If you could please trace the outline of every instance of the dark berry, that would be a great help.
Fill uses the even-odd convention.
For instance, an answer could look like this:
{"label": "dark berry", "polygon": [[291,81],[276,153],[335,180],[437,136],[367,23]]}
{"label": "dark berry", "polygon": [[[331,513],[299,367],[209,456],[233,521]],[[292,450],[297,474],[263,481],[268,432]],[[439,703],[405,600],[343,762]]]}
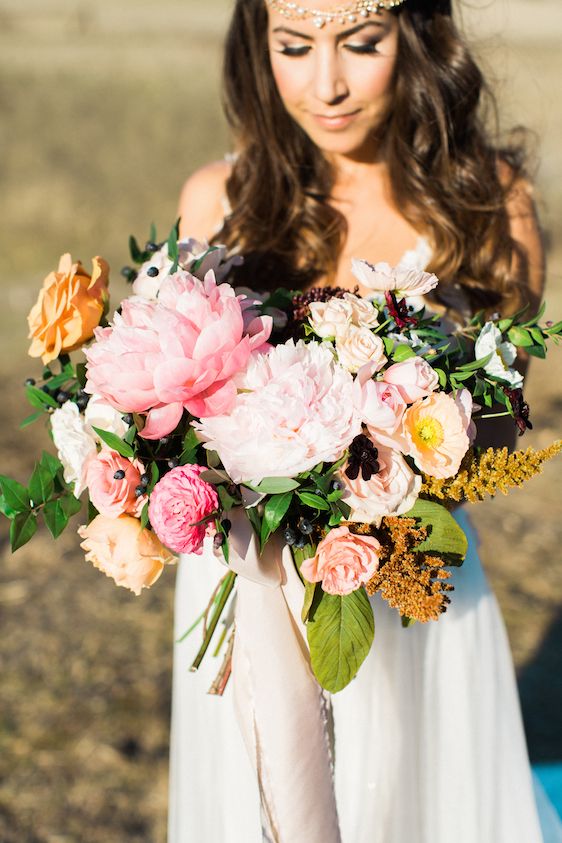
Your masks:
{"label": "dark berry", "polygon": [[25,380],[25,386],[34,386],[36,385],[36,381],[35,379],[30,377]]}
{"label": "dark berry", "polygon": [[284,534],[283,534],[285,542],[290,546],[294,545],[297,540],[297,536],[295,532],[292,528],[289,527],[284,530]]}
{"label": "dark berry", "polygon": [[141,475],[140,480],[141,484],[145,487],[149,485],[150,481],[150,477],[149,475],[145,473],[146,474]]}
{"label": "dark berry", "polygon": [[148,252],[152,253],[157,252],[159,249],[159,245],[151,241],[148,241],[145,245],[145,251]]}
{"label": "dark berry", "polygon": [[44,380],[48,380],[53,377],[53,373],[49,368],[45,368],[43,372],[43,378]]}
{"label": "dark berry", "polygon": [[227,518],[226,518],[222,520],[221,525],[223,529],[227,534],[230,532],[232,525],[231,521]]}
{"label": "dark berry", "polygon": [[150,266],[147,271],[147,275],[150,277],[157,277],[159,274],[159,269],[155,266]]}
{"label": "dark berry", "polygon": [[170,437],[166,436],[163,436],[159,441],[159,442],[161,446],[165,446],[169,444],[170,440]]}
{"label": "dark berry", "polygon": [[130,266],[126,266],[121,269],[121,274],[130,284],[135,280],[137,276],[137,272]]}
{"label": "dark berry", "polygon": [[222,533],[218,532],[214,535],[213,541],[213,545],[216,550],[219,550],[222,546],[224,541],[224,537]]}
{"label": "dark berry", "polygon": [[179,459],[177,458],[172,458],[167,461],[168,468],[173,469],[179,466]]}
{"label": "dark berry", "polygon": [[90,396],[84,392],[80,392],[77,397],[76,401],[77,405],[80,410],[85,410],[88,405],[90,398]]}
{"label": "dark berry", "polygon": [[304,518],[300,518],[298,524],[298,530],[304,535],[310,535],[313,530],[313,526],[311,522]]}
{"label": "dark berry", "polygon": [[334,480],[331,485],[332,491],[339,491],[343,490],[344,486],[344,484],[339,480]]}
{"label": "dark berry", "polygon": [[146,488],[141,484],[140,484],[136,486],[135,491],[135,495],[136,497],[140,497],[146,493]]}
{"label": "dark berry", "polygon": [[307,538],[303,535],[298,536],[295,541],[293,546],[298,549],[301,549],[305,547],[307,543]]}
{"label": "dark berry", "polygon": [[125,479],[126,475],[126,473],[124,470],[120,469],[115,472],[113,476],[115,480],[121,480]]}
{"label": "dark berry", "polygon": [[51,395],[51,391],[49,390],[48,386],[44,385],[41,387],[41,391],[45,393],[47,395]]}
{"label": "dark berry", "polygon": [[133,423],[133,418],[132,414],[127,414],[123,415],[123,420],[126,425],[131,426]]}
{"label": "dark berry", "polygon": [[69,393],[63,390],[61,390],[56,394],[56,399],[59,404],[63,404],[67,401],[68,401],[70,397]]}

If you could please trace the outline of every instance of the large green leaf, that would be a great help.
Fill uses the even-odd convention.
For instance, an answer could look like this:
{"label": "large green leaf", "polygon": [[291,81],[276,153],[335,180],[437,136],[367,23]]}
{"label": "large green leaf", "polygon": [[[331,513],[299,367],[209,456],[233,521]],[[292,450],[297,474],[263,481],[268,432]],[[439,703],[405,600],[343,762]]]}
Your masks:
{"label": "large green leaf", "polygon": [[69,520],[69,516],[65,511],[61,499],[57,499],[46,504],[43,509],[43,516],[47,527],[53,538],[57,539],[62,533],[68,524]]}
{"label": "large green leaf", "polygon": [[261,546],[263,547],[271,535],[280,525],[289,508],[294,493],[290,491],[281,494],[275,495],[269,498],[264,508],[261,529]]}
{"label": "large green leaf", "polygon": [[330,511],[330,506],[325,499],[313,493],[307,492],[297,492],[298,496],[302,503],[309,507],[321,510]]}
{"label": "large green leaf", "polygon": [[313,671],[322,687],[332,693],[340,691],[354,678],[370,649],[374,639],[374,618],[372,609],[366,591],[362,588],[345,596],[332,595],[322,592],[319,600],[314,602],[309,614],[307,633]]}
{"label": "large green leaf", "polygon": [[246,483],[248,487],[260,493],[267,494],[279,494],[293,490],[299,487],[299,482],[291,478],[279,477],[266,477],[256,487]]}
{"label": "large green leaf", "polygon": [[54,409],[58,409],[59,405],[53,397],[36,386],[26,386],[26,395],[28,400],[31,405],[39,409],[44,409],[47,407]]}
{"label": "large green leaf", "polygon": [[22,513],[31,510],[31,502],[28,490],[18,482],[6,476],[0,475],[0,486],[6,505],[16,513]]}
{"label": "large green leaf", "polygon": [[48,468],[47,468],[40,463],[36,465],[29,483],[29,493],[34,506],[37,506],[44,503],[50,499],[54,491],[54,480]]}
{"label": "large green leaf", "polygon": [[468,541],[464,532],[447,509],[440,504],[426,500],[418,499],[413,508],[403,517],[416,518],[428,531],[427,539],[417,547],[420,552],[433,553],[450,557],[451,564],[461,564],[468,550]]}
{"label": "large green leaf", "polygon": [[37,519],[34,513],[28,512],[24,512],[15,516],[11,524],[10,533],[10,539],[12,552],[14,552],[23,546],[33,537],[37,530]]}
{"label": "large green leaf", "polygon": [[134,451],[130,444],[125,442],[117,435],[94,426],[93,429],[104,443],[121,455],[127,458],[134,458]]}

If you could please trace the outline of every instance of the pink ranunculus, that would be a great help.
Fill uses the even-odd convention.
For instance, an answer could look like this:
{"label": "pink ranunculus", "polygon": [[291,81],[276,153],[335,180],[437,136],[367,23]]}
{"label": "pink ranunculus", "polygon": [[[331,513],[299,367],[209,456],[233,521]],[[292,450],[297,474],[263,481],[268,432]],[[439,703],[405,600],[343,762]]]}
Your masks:
{"label": "pink ranunculus", "polygon": [[258,482],[265,477],[293,477],[323,461],[330,462],[336,461],[361,429],[359,415],[353,404],[353,376],[336,362],[332,349],[326,344],[291,340],[274,348],[266,355],[255,355],[244,373],[236,379],[240,390],[230,411],[226,414],[203,419],[194,425],[210,449],[217,451],[226,470],[236,483],[247,481]]}
{"label": "pink ranunculus", "polygon": [[417,356],[409,358],[402,362],[393,364],[383,372],[383,382],[395,385],[405,401],[411,403],[429,395],[439,387],[439,379],[435,370],[422,357]]}
{"label": "pink ranunculus", "polygon": [[146,494],[136,496],[135,490],[140,484],[141,476],[144,472],[144,465],[138,460],[130,460],[107,448],[103,448],[100,452],[89,461],[86,467],[86,482],[90,499],[99,513],[109,518],[115,518],[122,514],[128,514],[139,517],[148,499]]}
{"label": "pink ranunculus", "polygon": [[324,592],[335,595],[347,595],[363,586],[373,577],[379,566],[379,556],[380,544],[375,537],[351,533],[348,527],[342,526],[330,531],[326,537],[319,543],[315,556],[304,561],[300,570],[304,578],[310,582],[321,582]]}
{"label": "pink ranunculus", "polygon": [[370,377],[363,377],[363,369],[358,374],[354,384],[355,402],[363,423],[367,425],[370,434],[377,442],[392,448],[399,448],[400,446],[395,437],[400,428],[403,415],[407,405],[396,386],[380,381],[375,381]]}
{"label": "pink ranunculus", "polygon": [[460,464],[470,444],[469,434],[471,423],[470,413],[471,397],[467,390],[462,390],[455,396],[438,392],[416,402],[404,413],[402,429],[404,452],[412,457],[417,467],[428,475],[438,478],[448,478],[454,476],[459,470]]}
{"label": "pink ranunculus", "polygon": [[142,589],[150,586],[159,578],[165,565],[174,563],[175,558],[162,544],[154,532],[142,528],[139,520],[129,515],[122,515],[117,518],[110,518],[99,514],[90,524],[82,526],[77,530],[83,541],[81,546],[86,552],[86,560],[110,577],[114,579],[117,585],[128,588],[138,596]]}
{"label": "pink ranunculus", "polygon": [[379,471],[368,481],[363,480],[361,471],[356,480],[351,480],[345,473],[345,467],[341,473],[340,478],[345,487],[343,499],[351,508],[350,521],[372,523],[379,518],[389,515],[400,515],[409,511],[418,497],[422,481],[421,476],[414,473],[400,454],[391,448],[387,448],[375,442],[378,452]]}
{"label": "pink ranunculus", "polygon": [[200,478],[200,474],[206,469],[201,465],[185,465],[173,469],[157,483],[150,497],[149,516],[152,527],[165,545],[176,552],[201,554],[204,538],[207,531],[207,523],[198,523],[218,509],[218,497],[214,487]]}
{"label": "pink ranunculus", "polygon": [[168,434],[177,426],[185,409],[196,416],[209,416],[229,412],[236,396],[235,375],[246,367],[251,353],[265,347],[273,324],[268,316],[253,320],[249,332],[245,332],[241,301],[228,284],[217,285],[213,273],[209,272],[203,282],[186,272],[180,271],[167,277],[160,288],[157,301],[145,301],[136,297],[124,301],[121,315],[115,314],[113,326],[96,330],[96,341],[86,352],[88,363],[87,392],[99,394],[120,412],[147,413],[146,424],[141,434],[147,439],[156,439]]}
{"label": "pink ranunculus", "polygon": [[438,284],[438,278],[433,274],[413,269],[401,264],[392,268],[388,263],[382,262],[373,265],[364,260],[352,259],[352,273],[361,284],[371,290],[383,293],[388,291],[394,293],[397,298],[423,296],[435,288]]}

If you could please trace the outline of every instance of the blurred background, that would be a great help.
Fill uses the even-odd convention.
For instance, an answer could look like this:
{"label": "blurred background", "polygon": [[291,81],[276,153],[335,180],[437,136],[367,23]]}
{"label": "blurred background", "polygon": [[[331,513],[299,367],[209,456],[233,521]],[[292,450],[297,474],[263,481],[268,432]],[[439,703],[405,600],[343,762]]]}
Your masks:
{"label": "blurred background", "polygon": [[[16,425],[28,413],[21,382],[39,369],[27,356],[26,317],[43,279],[66,250],[89,266],[91,256],[100,253],[111,263],[114,304],[126,291],[118,270],[126,263],[129,232],[144,242],[153,221],[163,237],[174,220],[178,193],[185,178],[199,165],[230,150],[219,101],[221,41],[228,17],[229,0],[61,0],[0,0],[0,286],[0,350],[1,404],[0,472],[27,481],[40,448],[50,446],[40,425],[19,433]],[[55,544],[44,532],[12,557],[8,552],[6,524],[0,524],[0,843],[161,843],[165,841],[174,572],[169,569],[153,589],[137,599],[85,563],[73,529]],[[515,659],[532,761],[545,764],[562,759],[561,518],[558,459],[524,489],[472,511],[480,526],[483,556],[504,613]],[[548,316],[562,318],[562,104],[559,92],[562,75],[562,8],[558,0],[472,0],[462,6],[463,23],[499,97],[503,127],[522,123],[534,132],[533,175],[549,249]],[[525,444],[546,445],[560,434],[562,352],[553,348],[548,364],[533,364],[527,390],[536,432],[526,435]]]}

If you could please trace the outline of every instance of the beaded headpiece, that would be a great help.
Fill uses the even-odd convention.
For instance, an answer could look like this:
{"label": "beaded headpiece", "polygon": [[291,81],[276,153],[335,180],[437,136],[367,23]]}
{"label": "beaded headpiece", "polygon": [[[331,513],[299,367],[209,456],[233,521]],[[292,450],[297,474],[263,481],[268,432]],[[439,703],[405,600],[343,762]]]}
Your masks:
{"label": "beaded headpiece", "polygon": [[357,0],[343,4],[337,4],[326,10],[322,10],[306,7],[293,0],[265,0],[268,6],[288,19],[297,20],[304,20],[311,19],[316,27],[321,28],[328,23],[353,23],[362,18],[367,18],[371,14],[379,14],[384,10],[389,10],[401,5],[406,0]]}

